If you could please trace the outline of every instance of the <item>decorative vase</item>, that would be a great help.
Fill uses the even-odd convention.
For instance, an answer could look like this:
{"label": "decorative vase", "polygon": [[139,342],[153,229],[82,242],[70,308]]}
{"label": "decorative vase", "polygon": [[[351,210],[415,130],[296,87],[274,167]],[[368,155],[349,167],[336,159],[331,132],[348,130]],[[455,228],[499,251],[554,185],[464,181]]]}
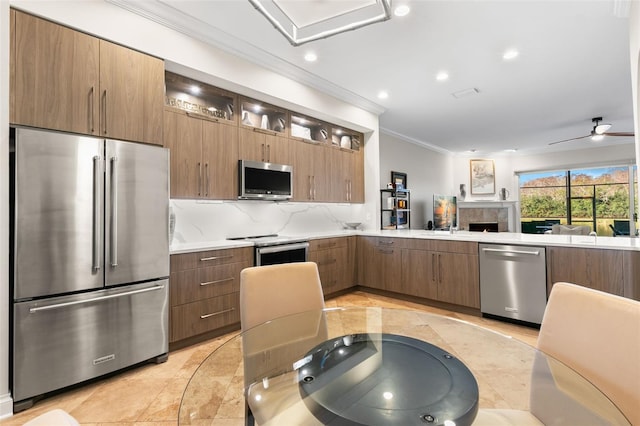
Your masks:
{"label": "decorative vase", "polygon": [[460,184],[460,199],[463,200],[465,199],[466,195],[466,185],[464,184]]}

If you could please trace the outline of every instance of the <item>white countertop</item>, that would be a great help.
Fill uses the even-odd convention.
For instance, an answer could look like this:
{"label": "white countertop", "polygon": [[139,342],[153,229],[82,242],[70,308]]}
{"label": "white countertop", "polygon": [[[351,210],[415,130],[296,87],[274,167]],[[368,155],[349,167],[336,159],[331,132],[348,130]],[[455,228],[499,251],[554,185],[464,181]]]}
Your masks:
{"label": "white countertop", "polygon": [[[640,251],[640,238],[615,237],[572,235],[528,234],[503,232],[499,233],[492,233],[461,231],[457,231],[451,234],[447,231],[407,230],[373,230],[369,231],[349,230],[312,232],[304,235],[286,235],[293,237],[305,236],[310,240],[315,239],[350,236],[354,235],[430,239],[479,242],[486,243],[524,245],[558,246],[606,249],[616,249]],[[170,247],[170,254],[177,254],[201,251],[254,246],[252,242],[231,240],[215,240],[184,243],[172,243]]]}

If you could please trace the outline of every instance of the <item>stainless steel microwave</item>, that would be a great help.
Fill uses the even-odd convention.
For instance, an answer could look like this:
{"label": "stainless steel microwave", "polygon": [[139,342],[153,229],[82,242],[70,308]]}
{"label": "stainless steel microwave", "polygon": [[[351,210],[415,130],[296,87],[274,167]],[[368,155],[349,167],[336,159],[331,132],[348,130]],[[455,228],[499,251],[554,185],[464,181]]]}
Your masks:
{"label": "stainless steel microwave", "polygon": [[238,167],[238,181],[239,185],[238,198],[243,199],[266,200],[276,201],[281,200],[288,200],[292,197],[293,187],[293,167],[289,165],[243,160],[239,160]]}

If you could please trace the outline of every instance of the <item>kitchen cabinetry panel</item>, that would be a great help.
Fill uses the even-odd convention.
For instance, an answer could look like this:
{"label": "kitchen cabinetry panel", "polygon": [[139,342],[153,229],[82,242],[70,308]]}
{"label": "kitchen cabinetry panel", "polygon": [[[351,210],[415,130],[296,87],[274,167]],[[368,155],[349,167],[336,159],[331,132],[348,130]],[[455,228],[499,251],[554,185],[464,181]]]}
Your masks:
{"label": "kitchen cabinetry panel", "polygon": [[564,281],[622,296],[624,296],[624,274],[623,261],[624,255],[622,251],[602,249],[558,247],[547,247],[547,294],[549,294],[554,283]]}
{"label": "kitchen cabinetry panel", "polygon": [[15,44],[13,89],[12,94],[14,101],[12,112],[12,123],[77,133],[97,135],[99,130],[99,112],[98,108],[99,92],[100,40],[93,37],[19,11],[15,11],[15,39],[11,42]]}
{"label": "kitchen cabinetry panel", "polygon": [[325,295],[354,286],[355,256],[355,246],[353,243],[353,237],[340,237],[315,240],[310,240],[309,255],[309,261],[315,262],[318,266],[319,273],[323,289]]}
{"label": "kitchen cabinetry panel", "polygon": [[438,300],[444,302],[475,308],[480,308],[479,279],[478,255],[438,252],[438,276],[440,280],[438,286]]}
{"label": "kitchen cabinetry panel", "polygon": [[239,283],[241,270],[253,265],[253,247],[225,249],[175,255],[171,255],[170,296],[171,313],[170,318],[170,342],[175,342],[215,330],[221,327],[239,322]]}
{"label": "kitchen cabinetry panel", "polygon": [[239,143],[240,159],[246,160],[290,165],[292,161],[291,154],[291,149],[289,140],[272,132],[267,132],[260,129],[244,128],[239,128]]}
{"label": "kitchen cabinetry panel", "polygon": [[173,307],[171,309],[171,341],[176,342],[200,334],[205,333],[230,324],[238,323],[240,319],[239,297],[237,292],[224,295]]}
{"label": "kitchen cabinetry panel", "polygon": [[100,136],[109,138],[162,145],[162,109],[164,93],[164,65],[162,60],[141,53],[19,11],[15,11],[15,49],[12,120],[16,124]]}
{"label": "kitchen cabinetry panel", "polygon": [[314,143],[296,142],[293,150],[295,154],[293,165],[294,169],[294,188],[293,201],[313,201],[317,202],[330,201],[330,188],[331,184],[330,175],[331,165],[328,159],[328,149],[320,144]]}
{"label": "kitchen cabinetry panel", "polygon": [[402,293],[408,295],[416,296],[436,300],[438,299],[438,278],[437,274],[438,268],[438,256],[437,252],[418,250],[402,249]]}
{"label": "kitchen cabinetry panel", "polygon": [[166,108],[165,113],[164,125],[165,129],[165,147],[169,148],[171,153],[171,198],[237,199],[237,167],[238,153],[237,126],[230,125],[197,117],[190,116],[184,112]]}
{"label": "kitchen cabinetry panel", "polygon": [[143,142],[163,145],[163,125],[162,127],[164,96],[164,65],[162,60],[144,54],[106,41],[100,40],[100,77],[101,135],[111,138]]}
{"label": "kitchen cabinetry panel", "polygon": [[401,253],[403,246],[404,240],[399,238],[360,237],[360,245],[359,254],[364,259],[360,284],[367,287],[400,292],[402,291],[402,260]]}
{"label": "kitchen cabinetry panel", "polygon": [[16,11],[10,8],[9,23],[10,21],[10,45],[9,47],[10,51],[9,55],[10,71],[9,78],[10,82],[9,105],[9,119],[10,123],[15,123],[15,85],[16,51],[15,46],[16,42],[15,27]]}

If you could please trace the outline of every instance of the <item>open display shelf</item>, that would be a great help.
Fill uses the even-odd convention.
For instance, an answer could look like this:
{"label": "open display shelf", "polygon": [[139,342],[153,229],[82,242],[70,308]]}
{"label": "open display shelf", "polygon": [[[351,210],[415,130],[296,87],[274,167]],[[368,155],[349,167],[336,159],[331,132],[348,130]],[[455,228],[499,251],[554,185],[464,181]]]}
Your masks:
{"label": "open display shelf", "polygon": [[380,189],[381,226],[382,230],[406,229],[410,229],[410,191],[407,189]]}

